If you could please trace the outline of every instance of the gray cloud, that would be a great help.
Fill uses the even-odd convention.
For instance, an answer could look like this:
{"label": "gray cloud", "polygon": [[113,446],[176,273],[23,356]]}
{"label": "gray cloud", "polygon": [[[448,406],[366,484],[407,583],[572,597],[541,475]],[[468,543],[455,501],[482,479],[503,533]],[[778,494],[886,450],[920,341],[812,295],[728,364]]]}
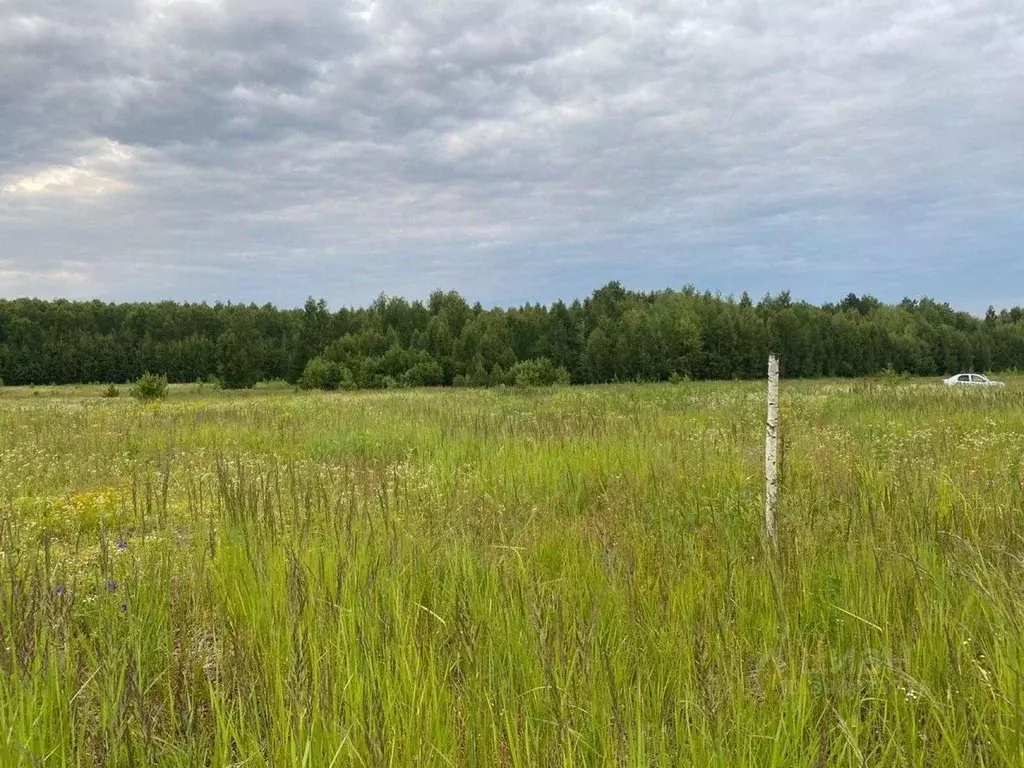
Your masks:
{"label": "gray cloud", "polygon": [[439,284],[498,301],[572,296],[614,277],[642,287],[691,282],[728,291],[787,288],[819,300],[857,289],[892,297],[929,291],[973,309],[1007,297],[1007,280],[1017,275],[1024,203],[1024,14],[1015,0],[913,0],[809,6],[795,2],[493,0],[423,3],[416,0],[9,0],[0,11],[0,295],[225,298],[297,302],[312,292],[337,302],[362,301],[382,290],[420,296]]}

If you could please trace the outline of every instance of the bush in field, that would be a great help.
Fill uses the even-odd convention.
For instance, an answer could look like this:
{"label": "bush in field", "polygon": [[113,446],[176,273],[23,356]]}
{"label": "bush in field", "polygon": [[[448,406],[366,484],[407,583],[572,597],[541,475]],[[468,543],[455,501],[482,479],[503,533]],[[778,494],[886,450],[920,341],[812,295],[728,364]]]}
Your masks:
{"label": "bush in field", "polygon": [[158,399],[166,397],[168,388],[168,381],[166,376],[154,374],[147,372],[132,386],[131,392],[132,396],[140,400],[146,401]]}
{"label": "bush in field", "polygon": [[406,372],[403,377],[407,386],[416,387],[437,386],[443,384],[444,378],[444,372],[440,363],[436,361],[432,360],[417,363],[410,368]]}
{"label": "bush in field", "polygon": [[115,398],[120,396],[120,390],[115,384],[111,384],[101,392],[101,397],[106,398]]}
{"label": "bush in field", "polygon": [[890,364],[876,375],[878,378],[882,379],[885,383],[894,384],[909,380],[909,375],[905,372],[896,371],[891,364]]}
{"label": "bush in field", "polygon": [[570,384],[570,377],[565,368],[560,366],[556,367],[548,358],[537,358],[516,363],[510,370],[508,376],[512,383],[520,387],[543,386],[549,386],[557,384]]}
{"label": "bush in field", "polygon": [[339,363],[335,363],[337,375],[336,379],[338,383],[336,389],[351,390],[356,388],[355,382],[351,370],[343,364]]}
{"label": "bush in field", "polygon": [[325,390],[352,389],[354,384],[351,372],[347,367],[339,363],[333,362],[322,357],[315,357],[308,362],[299,381],[299,388],[308,390],[315,389]]}
{"label": "bush in field", "polygon": [[461,374],[454,377],[452,386],[459,387],[487,387],[491,386],[500,387],[513,380],[506,373],[500,364],[495,363],[489,374],[479,355],[469,367],[466,374]]}
{"label": "bush in field", "polygon": [[217,376],[224,389],[252,389],[261,377],[261,371],[257,362],[258,339],[255,328],[245,323],[239,323],[237,328],[231,327],[221,334],[217,342],[219,360]]}
{"label": "bush in field", "polygon": [[322,357],[313,357],[306,365],[298,383],[300,388],[307,390],[317,389],[326,390],[336,388],[337,374],[337,365]]}

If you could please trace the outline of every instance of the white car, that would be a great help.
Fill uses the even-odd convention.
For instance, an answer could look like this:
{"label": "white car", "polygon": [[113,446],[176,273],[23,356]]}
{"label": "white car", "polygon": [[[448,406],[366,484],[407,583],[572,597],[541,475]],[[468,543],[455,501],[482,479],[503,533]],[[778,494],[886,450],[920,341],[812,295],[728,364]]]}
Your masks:
{"label": "white car", "polygon": [[991,380],[984,375],[972,373],[962,373],[950,377],[944,380],[944,384],[948,386],[971,386],[1002,387],[1006,385],[1002,382]]}

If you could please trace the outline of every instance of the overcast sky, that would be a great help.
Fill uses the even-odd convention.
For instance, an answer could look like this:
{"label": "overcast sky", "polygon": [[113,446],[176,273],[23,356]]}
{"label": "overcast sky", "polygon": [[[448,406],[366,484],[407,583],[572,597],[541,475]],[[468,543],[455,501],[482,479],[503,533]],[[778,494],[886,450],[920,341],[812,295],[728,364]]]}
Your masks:
{"label": "overcast sky", "polygon": [[0,296],[257,301],[297,306],[310,294],[336,305],[365,303],[381,292],[422,298],[435,288],[453,288],[487,304],[574,298],[614,278],[633,288],[695,286],[728,293],[792,290],[796,297],[826,302],[856,290],[890,300],[927,294],[972,311],[1024,303],[1024,6],[1020,0],[843,0],[839,2],[708,0],[3,0],[0,4]]}

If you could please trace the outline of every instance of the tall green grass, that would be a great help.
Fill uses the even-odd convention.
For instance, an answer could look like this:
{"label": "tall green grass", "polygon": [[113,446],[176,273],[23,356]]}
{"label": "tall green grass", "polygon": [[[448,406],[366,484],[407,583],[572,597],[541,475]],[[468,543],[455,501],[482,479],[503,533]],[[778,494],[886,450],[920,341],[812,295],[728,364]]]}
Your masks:
{"label": "tall green grass", "polygon": [[999,392],[955,392],[926,382],[783,382],[781,552],[766,551],[761,537],[764,395],[761,384],[682,384],[536,390],[317,394],[176,392],[163,404],[99,398],[98,390],[4,391],[0,405],[0,765],[493,766],[1011,766],[1024,764],[1024,487],[1024,381]]}

